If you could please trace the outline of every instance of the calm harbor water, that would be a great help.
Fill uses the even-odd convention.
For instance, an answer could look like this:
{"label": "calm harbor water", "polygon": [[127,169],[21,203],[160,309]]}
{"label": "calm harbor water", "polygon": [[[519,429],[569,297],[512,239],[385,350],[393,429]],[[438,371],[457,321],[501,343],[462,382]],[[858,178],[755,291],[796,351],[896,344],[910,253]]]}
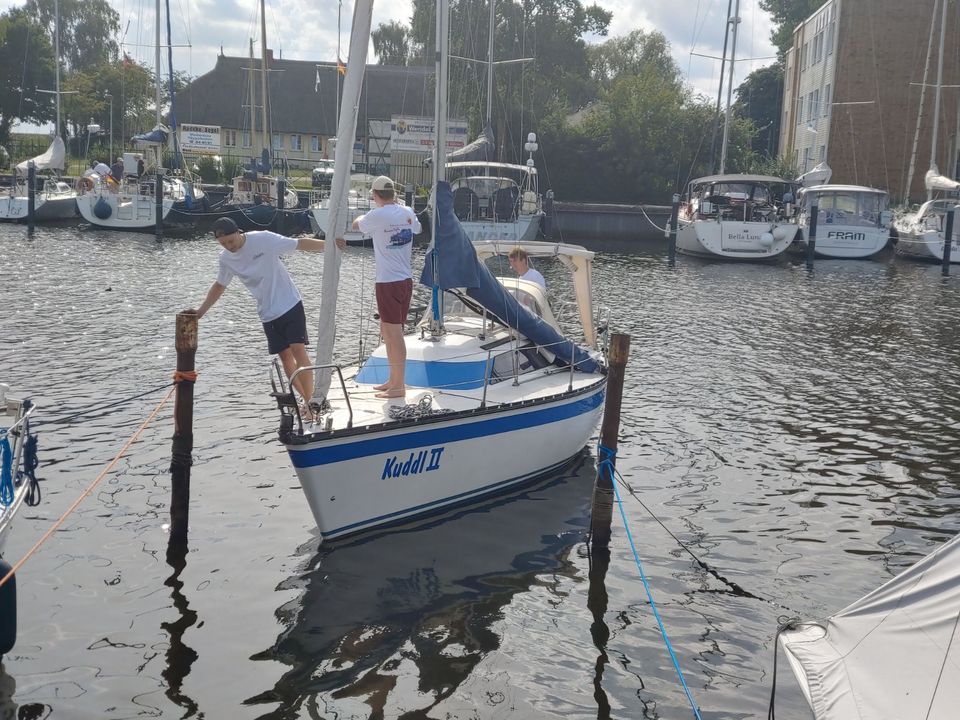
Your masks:
{"label": "calm harbor water", "polygon": [[[117,467],[18,574],[19,638],[0,668],[0,718],[232,717],[237,718],[684,718],[692,715],[660,637],[618,514],[604,592],[591,591],[585,540],[594,467],[592,450],[567,471],[502,499],[398,531],[322,550],[294,473],[276,437],[277,411],[270,405],[267,354],[251,300],[238,285],[201,321],[189,554],[178,576],[166,559],[171,411],[168,407]],[[817,617],[836,611],[909,565],[960,529],[960,459],[956,454],[960,405],[960,277],[941,279],[939,268],[906,263],[887,254],[874,261],[819,261],[813,273],[787,261],[770,266],[707,263],[681,257],[675,270],[665,267],[663,248],[618,245],[598,254],[594,281],[616,329],[633,336],[625,390],[618,467],[642,503],[624,493],[624,509],[676,654],[704,718],[756,718],[766,713],[772,677],[774,635],[779,616]],[[36,398],[41,422],[166,383],[174,366],[174,313],[200,302],[215,274],[217,246],[208,238],[155,241],[152,237],[71,229],[0,226],[0,379]],[[84,490],[158,401],[160,393],[63,425],[39,426],[43,503],[22,511],[7,544],[7,559],[16,561]],[[353,247],[343,255],[339,356],[356,356],[372,303],[372,251]],[[322,257],[300,253],[289,262],[313,318],[318,310]],[[811,717],[790,673],[780,664],[777,718]],[[650,513],[713,569],[753,595],[738,593],[696,565]],[[560,269],[541,265],[552,288],[561,288]]]}

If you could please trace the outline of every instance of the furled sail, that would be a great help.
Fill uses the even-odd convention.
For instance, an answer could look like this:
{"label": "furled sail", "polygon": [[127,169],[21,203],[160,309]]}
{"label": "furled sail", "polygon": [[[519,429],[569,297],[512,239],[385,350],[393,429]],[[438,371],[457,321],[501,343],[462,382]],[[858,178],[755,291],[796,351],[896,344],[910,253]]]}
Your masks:
{"label": "furled sail", "polygon": [[804,187],[811,187],[817,185],[828,184],[832,175],[832,170],[825,161],[820,163],[810,170],[797,177],[796,181]]}
{"label": "furled sail", "polygon": [[32,159],[19,163],[16,167],[17,174],[23,176],[27,175],[29,162],[34,162],[37,171],[43,170],[56,169],[62,170],[64,168],[65,154],[65,146],[61,136],[56,136],[46,151],[40,155]]}
{"label": "furled sail", "polygon": [[[446,154],[446,162],[480,161],[489,162],[494,161],[496,154],[496,144],[492,128],[488,124],[476,139],[463,147]],[[426,158],[423,164],[427,166],[432,165],[433,157]]]}
{"label": "furled sail", "polygon": [[938,167],[936,165],[932,165],[925,175],[925,187],[931,191],[952,191],[960,189],[960,183],[940,174]]}
{"label": "furled sail", "polygon": [[[535,344],[546,347],[565,365],[575,363],[577,369],[587,372],[597,372],[599,367],[586,351],[561,335],[551,326],[525,308],[499,283],[486,266],[478,259],[476,251],[454,214],[452,189],[448,182],[438,182],[436,195],[437,213],[436,241],[438,253],[438,282],[441,289],[465,289],[467,294],[503,323],[516,330]],[[421,284],[432,287],[434,282],[432,263],[426,262],[420,280]]]}
{"label": "furled sail", "polygon": [[133,136],[131,142],[142,145],[163,145],[167,140],[169,133],[169,129],[163,126],[158,126],[149,132]]}
{"label": "furled sail", "polygon": [[960,702],[960,540],[958,535],[893,579],[823,622],[807,623],[782,633],[779,639],[817,720],[855,720],[871,718],[925,718],[929,720],[956,719]]}

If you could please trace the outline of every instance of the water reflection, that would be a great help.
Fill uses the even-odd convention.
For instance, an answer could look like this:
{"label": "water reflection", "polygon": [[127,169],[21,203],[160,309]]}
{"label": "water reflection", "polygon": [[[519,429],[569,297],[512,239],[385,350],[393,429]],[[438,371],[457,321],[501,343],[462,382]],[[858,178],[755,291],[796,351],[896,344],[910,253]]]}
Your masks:
{"label": "water reflection", "polygon": [[278,617],[290,626],[271,648],[256,659],[277,659],[292,667],[271,690],[247,701],[251,703],[280,703],[280,707],[262,716],[275,719],[300,717],[303,710],[312,716],[381,717],[386,708],[406,708],[426,712],[451,696],[484,657],[499,647],[501,638],[491,627],[514,597],[539,583],[539,576],[563,575],[576,580],[576,572],[563,556],[583,537],[592,489],[593,465],[591,456],[584,451],[571,469],[517,493],[411,529],[323,548],[310,561],[305,573],[290,581],[303,587],[303,596],[277,610]]}

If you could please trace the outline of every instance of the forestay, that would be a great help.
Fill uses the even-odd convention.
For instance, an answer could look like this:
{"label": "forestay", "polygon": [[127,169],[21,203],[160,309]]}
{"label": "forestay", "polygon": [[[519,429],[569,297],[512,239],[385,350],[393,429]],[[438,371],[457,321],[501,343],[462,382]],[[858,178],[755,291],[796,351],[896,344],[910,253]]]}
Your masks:
{"label": "forestay", "polygon": [[951,720],[960,714],[960,644],[958,634],[960,611],[960,535],[942,546],[900,575],[821,623],[805,623],[780,635],[780,641],[817,720],[849,720],[885,718],[923,718],[927,720]]}

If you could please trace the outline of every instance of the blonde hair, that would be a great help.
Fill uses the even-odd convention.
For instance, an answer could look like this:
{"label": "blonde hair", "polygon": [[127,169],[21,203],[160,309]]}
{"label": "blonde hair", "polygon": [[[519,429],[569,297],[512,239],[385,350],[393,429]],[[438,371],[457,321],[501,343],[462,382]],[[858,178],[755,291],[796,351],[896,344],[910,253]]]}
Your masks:
{"label": "blonde hair", "polygon": [[529,256],[527,252],[522,248],[518,246],[513,248],[509,253],[508,256],[509,259],[518,259],[523,260],[529,263]]}

